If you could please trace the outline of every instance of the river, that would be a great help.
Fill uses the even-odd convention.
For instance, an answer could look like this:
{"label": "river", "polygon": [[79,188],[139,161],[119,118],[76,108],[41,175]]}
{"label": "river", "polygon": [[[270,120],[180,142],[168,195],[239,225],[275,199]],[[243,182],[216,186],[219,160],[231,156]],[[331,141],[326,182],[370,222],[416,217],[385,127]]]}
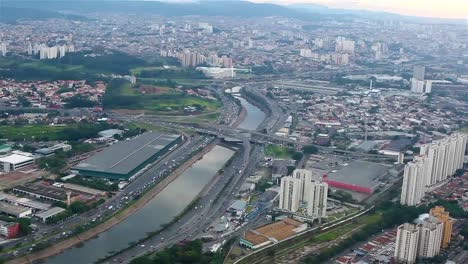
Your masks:
{"label": "river", "polygon": [[154,231],[160,228],[162,224],[168,223],[184,210],[190,203],[212,179],[219,169],[234,155],[234,151],[220,146],[215,146],[214,148],[173,181],[140,210],[112,228],[100,234],[96,238],[86,241],[80,246],[67,250],[60,254],[47,259],[44,263],[55,264],[76,264],[93,263],[100,258],[105,257],[110,251],[117,251],[125,248],[131,243],[145,237],[148,232]]}
{"label": "river", "polygon": [[261,123],[262,123],[266,116],[264,112],[254,105],[248,102],[245,98],[241,97],[237,97],[241,102],[241,103],[246,110],[247,113],[245,118],[241,124],[237,127],[244,129],[252,130],[256,130]]}

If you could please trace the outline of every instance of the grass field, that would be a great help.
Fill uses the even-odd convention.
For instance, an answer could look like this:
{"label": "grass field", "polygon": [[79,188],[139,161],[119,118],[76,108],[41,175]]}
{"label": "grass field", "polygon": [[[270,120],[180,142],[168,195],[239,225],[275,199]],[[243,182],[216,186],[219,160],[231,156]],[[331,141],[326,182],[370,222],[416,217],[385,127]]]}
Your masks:
{"label": "grass field", "polygon": [[0,138],[5,138],[11,140],[20,139],[24,139],[28,140],[41,138],[43,137],[47,137],[51,140],[55,140],[58,139],[58,134],[67,128],[74,127],[73,125],[67,126],[61,126],[39,125],[26,125],[22,126],[6,125],[2,125],[0,128]]}
{"label": "grass field", "polygon": [[[113,109],[141,110],[150,112],[155,114],[170,115],[186,115],[183,108],[190,106],[196,107],[200,110],[193,115],[215,112],[222,106],[220,102],[206,99],[200,97],[188,95],[182,93],[173,88],[167,87],[161,87],[157,94],[143,94],[131,84],[127,82],[118,82],[110,85],[108,90],[110,90],[106,96],[104,104]],[[218,117],[214,115],[205,117],[202,119],[215,119]]]}
{"label": "grass field", "polygon": [[294,150],[290,149],[289,148],[277,145],[270,145],[272,144],[265,146],[265,155],[268,156],[276,158],[282,158],[284,159],[291,158],[291,157],[294,152]]}

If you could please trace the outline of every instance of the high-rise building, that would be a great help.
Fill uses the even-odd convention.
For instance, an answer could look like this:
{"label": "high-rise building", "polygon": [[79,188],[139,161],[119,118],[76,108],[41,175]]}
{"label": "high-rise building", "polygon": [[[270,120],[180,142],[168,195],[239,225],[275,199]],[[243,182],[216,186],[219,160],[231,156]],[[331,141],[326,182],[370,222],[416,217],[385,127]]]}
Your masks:
{"label": "high-rise building", "polygon": [[313,174],[312,171],[300,169],[293,170],[292,176],[283,177],[281,180],[280,194],[279,209],[280,209],[292,212],[296,212],[300,209],[301,205],[304,205],[307,215],[309,216],[321,218],[326,216],[326,212],[328,193],[328,184],[323,182],[321,176]]}
{"label": "high-rise building", "polygon": [[394,256],[397,261],[408,264],[412,264],[416,262],[417,253],[418,249],[419,233],[419,229],[417,225],[408,223],[399,226],[397,230],[397,235]]}
{"label": "high-rise building", "polygon": [[300,206],[301,196],[300,192],[301,188],[301,180],[291,177],[283,177],[281,180],[280,194],[279,201],[279,209],[280,209],[292,212],[297,212]]}
{"label": "high-rise building", "polygon": [[421,222],[423,223],[418,224],[419,231],[418,252],[418,256],[422,258],[431,258],[438,255],[440,253],[441,245],[443,234],[443,222],[439,221],[437,217],[430,215]]}
{"label": "high-rise building", "polygon": [[310,182],[306,182],[305,187],[307,191],[307,215],[321,218],[326,216],[327,200],[328,188],[328,184],[316,181],[312,181]]}
{"label": "high-rise building", "polygon": [[442,246],[442,248],[446,248],[448,247],[451,240],[453,224],[454,220],[449,216],[449,212],[446,212],[444,207],[440,206],[436,206],[430,210],[430,215],[437,217],[439,221],[441,221],[443,224]]}
{"label": "high-rise building", "polygon": [[415,66],[413,72],[413,78],[417,80],[424,81],[425,79],[425,67],[423,66]]}
{"label": "high-rise building", "polygon": [[463,133],[455,133],[443,139],[435,141],[429,144],[425,144],[420,147],[420,155],[415,157],[413,161],[406,164],[405,169],[400,204],[407,205],[413,206],[419,204],[426,191],[436,184],[447,179],[447,177],[453,175],[459,169],[463,168],[464,156],[467,140],[467,135]]}
{"label": "high-rise building", "polygon": [[403,180],[401,196],[400,203],[403,205],[414,206],[420,203],[423,197],[425,192],[424,175],[424,163],[423,159],[421,159],[416,161],[410,162],[405,166]]}

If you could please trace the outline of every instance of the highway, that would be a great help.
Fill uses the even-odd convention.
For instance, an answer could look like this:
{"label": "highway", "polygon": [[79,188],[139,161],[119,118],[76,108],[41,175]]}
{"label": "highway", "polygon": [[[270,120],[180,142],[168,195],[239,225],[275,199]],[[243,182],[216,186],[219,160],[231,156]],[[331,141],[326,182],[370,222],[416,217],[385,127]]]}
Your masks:
{"label": "highway", "polygon": [[29,253],[33,250],[33,241],[39,241],[45,244],[53,244],[65,239],[74,235],[76,226],[85,227],[92,224],[96,221],[104,220],[108,216],[117,211],[127,204],[138,198],[144,190],[152,185],[156,184],[186,160],[194,153],[196,153],[205,147],[214,138],[203,136],[197,136],[192,138],[188,137],[180,146],[173,151],[165,155],[162,159],[143,170],[140,175],[127,185],[122,191],[118,192],[111,198],[107,199],[105,203],[81,215],[75,216],[53,225],[41,225],[40,231],[29,236],[19,239],[8,245],[9,247],[21,243],[30,244],[30,247],[23,247],[13,252],[0,255],[0,257],[15,257]]}

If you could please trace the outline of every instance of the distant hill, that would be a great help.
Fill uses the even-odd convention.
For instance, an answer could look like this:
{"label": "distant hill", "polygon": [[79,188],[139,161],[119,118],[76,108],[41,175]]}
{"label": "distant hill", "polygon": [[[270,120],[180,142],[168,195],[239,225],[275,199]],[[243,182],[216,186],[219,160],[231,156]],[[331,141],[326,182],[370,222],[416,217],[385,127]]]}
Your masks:
{"label": "distant hill", "polygon": [[375,11],[354,9],[332,8],[324,5],[309,3],[302,3],[298,4],[293,4],[286,6],[294,10],[300,11],[312,14],[331,15],[344,15],[364,18],[380,20],[382,19],[391,20],[389,19],[398,20],[413,21],[433,23],[459,23],[465,21],[458,19],[429,18],[401,15],[399,14],[381,11]]}
{"label": "distant hill", "polygon": [[84,17],[75,15],[68,15],[59,13],[54,11],[24,7],[14,7],[4,6],[0,8],[0,22],[2,23],[13,24],[20,20],[45,20],[53,18],[61,18],[68,19],[81,20],[85,19]]}
{"label": "distant hill", "polygon": [[184,16],[188,15],[211,16],[255,17],[278,16],[308,20],[311,20],[326,17],[324,16],[316,16],[297,10],[278,5],[265,3],[255,3],[244,1],[208,1],[181,3],[173,3],[154,1],[136,1],[78,0],[4,0],[2,5],[6,6],[20,8],[35,8],[53,11],[69,11],[75,13],[85,14],[89,12],[112,12],[139,13],[148,13],[157,14],[165,16]]}

